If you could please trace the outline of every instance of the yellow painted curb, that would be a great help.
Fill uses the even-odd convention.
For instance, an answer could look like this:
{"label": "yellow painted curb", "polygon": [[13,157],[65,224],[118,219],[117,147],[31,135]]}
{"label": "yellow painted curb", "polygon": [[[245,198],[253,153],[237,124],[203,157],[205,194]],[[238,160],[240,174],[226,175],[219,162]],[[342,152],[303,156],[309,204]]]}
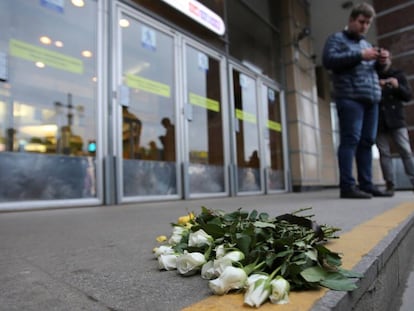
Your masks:
{"label": "yellow painted curb", "polygon": [[[414,212],[414,202],[406,202],[356,227],[351,231],[340,235],[339,239],[330,241],[326,246],[332,251],[343,254],[342,261],[342,267],[346,269],[351,269],[383,239],[387,236],[390,231],[396,227]],[[252,310],[253,308],[243,305],[243,294],[228,294],[223,296],[213,295],[201,301],[183,309],[183,311],[220,311],[243,310]],[[259,309],[262,311],[272,310],[283,311],[301,311],[310,310],[313,304],[324,295],[327,289],[323,288],[319,290],[311,291],[291,292],[289,296],[290,302],[284,305],[275,305],[268,303],[263,304]]]}

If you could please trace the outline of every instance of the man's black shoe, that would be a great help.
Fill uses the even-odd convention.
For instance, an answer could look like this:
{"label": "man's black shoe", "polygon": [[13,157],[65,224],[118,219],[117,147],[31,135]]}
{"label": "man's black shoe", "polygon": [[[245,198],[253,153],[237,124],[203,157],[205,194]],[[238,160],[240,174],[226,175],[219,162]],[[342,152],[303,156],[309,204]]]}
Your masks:
{"label": "man's black shoe", "polygon": [[394,196],[394,183],[390,181],[387,181],[386,184],[386,189],[385,191],[391,195],[389,196]]}
{"label": "man's black shoe", "polygon": [[349,190],[345,191],[341,190],[340,194],[340,198],[355,199],[370,199],[372,196],[372,194],[362,191],[356,188],[352,188]]}
{"label": "man's black shoe", "polygon": [[370,190],[365,190],[363,191],[372,194],[372,196],[377,197],[392,197],[394,193],[386,191],[382,191],[376,187],[374,187]]}

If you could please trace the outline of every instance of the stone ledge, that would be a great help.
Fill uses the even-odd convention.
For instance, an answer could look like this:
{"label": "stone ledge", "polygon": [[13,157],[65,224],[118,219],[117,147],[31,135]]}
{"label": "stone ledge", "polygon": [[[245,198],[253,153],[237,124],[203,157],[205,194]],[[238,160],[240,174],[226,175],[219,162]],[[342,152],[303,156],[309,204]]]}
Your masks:
{"label": "stone ledge", "polygon": [[369,310],[384,311],[389,310],[390,296],[397,295],[404,285],[405,281],[408,276],[406,272],[412,255],[414,251],[414,215],[411,215],[408,219],[402,222],[399,226],[394,229],[378,244],[355,266],[353,270],[363,274],[364,276],[357,284],[359,288],[351,292],[327,291],[325,295],[311,308],[311,311],[324,311],[331,310],[339,311],[358,310],[365,311]]}

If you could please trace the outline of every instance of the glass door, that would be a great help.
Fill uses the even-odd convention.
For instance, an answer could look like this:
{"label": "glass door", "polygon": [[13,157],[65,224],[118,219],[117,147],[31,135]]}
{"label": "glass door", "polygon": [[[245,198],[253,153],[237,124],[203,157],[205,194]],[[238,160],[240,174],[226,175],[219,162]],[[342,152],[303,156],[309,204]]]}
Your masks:
{"label": "glass door", "polygon": [[256,80],[253,76],[243,72],[232,65],[230,68],[232,88],[232,99],[234,126],[234,144],[235,178],[235,190],[237,194],[257,192],[263,192],[262,156],[260,150],[260,130],[258,111],[258,96]]}
{"label": "glass door", "polygon": [[118,131],[115,135],[118,142],[118,174],[120,182],[118,190],[122,197],[121,201],[149,199],[167,197],[178,197],[180,190],[178,181],[179,175],[177,168],[178,154],[176,149],[177,141],[176,123],[177,125],[175,81],[176,63],[175,38],[169,30],[165,29],[135,12],[129,12],[127,7],[118,11],[117,27],[118,59],[116,71],[118,83],[116,113],[119,122]]}
{"label": "glass door", "polygon": [[281,94],[276,87],[261,83],[261,91],[263,123],[264,156],[265,160],[266,186],[267,192],[282,191],[286,190],[286,183],[285,156],[283,122],[283,117],[284,113],[283,106],[281,102],[282,97]]}
{"label": "glass door", "polygon": [[191,45],[184,41],[184,84],[185,88],[184,95],[184,101],[186,144],[184,172],[185,196],[195,196],[200,195],[205,196],[209,194],[228,193],[228,174],[226,168],[226,153],[225,149],[228,131],[223,120],[226,106],[223,102],[224,77],[224,60],[220,55],[216,55],[202,46]]}

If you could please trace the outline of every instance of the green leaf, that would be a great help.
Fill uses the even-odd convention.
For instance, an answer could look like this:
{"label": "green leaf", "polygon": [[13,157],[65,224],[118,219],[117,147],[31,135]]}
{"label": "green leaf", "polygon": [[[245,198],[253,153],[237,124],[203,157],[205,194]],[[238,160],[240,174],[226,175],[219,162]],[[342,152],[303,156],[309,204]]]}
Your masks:
{"label": "green leaf", "polygon": [[274,230],[275,226],[274,224],[260,221],[255,221],[254,224],[255,227],[260,228],[273,228]]}
{"label": "green leaf", "polygon": [[255,210],[254,210],[250,213],[249,220],[251,221],[255,221],[257,218],[258,212]]}
{"label": "green leaf", "polygon": [[218,225],[217,224],[207,223],[209,224],[204,224],[202,227],[206,233],[210,235],[215,239],[219,238],[220,237],[225,234],[226,231]]}
{"label": "green leaf", "polygon": [[343,279],[326,279],[319,282],[319,284],[330,289],[338,291],[351,291],[357,288],[356,284],[352,280],[345,278],[341,278]]}
{"label": "green leaf", "polygon": [[328,273],[319,266],[315,266],[306,269],[301,272],[300,275],[308,282],[314,283],[315,282],[319,282],[325,279],[328,275]]}
{"label": "green leaf", "polygon": [[262,213],[264,212],[260,213],[258,218],[259,218],[260,221],[269,221],[269,214],[267,213]]}
{"label": "green leaf", "polygon": [[330,252],[330,253],[326,255],[326,259],[329,264],[331,265],[340,266],[342,263],[341,257],[336,253]]}
{"label": "green leaf", "polygon": [[306,251],[305,254],[307,257],[314,261],[317,261],[317,255],[318,255],[316,250],[314,249],[313,249]]}
{"label": "green leaf", "polygon": [[293,252],[293,250],[291,249],[287,249],[287,250],[279,252],[276,253],[276,257],[286,257],[292,254]]}
{"label": "green leaf", "polygon": [[250,249],[251,238],[247,235],[240,235],[239,239],[238,237],[237,240],[237,246],[240,250],[241,251],[246,255],[249,253]]}
{"label": "green leaf", "polygon": [[302,248],[304,248],[306,246],[305,242],[301,241],[298,241],[294,243],[297,247]]}
{"label": "green leaf", "polygon": [[345,277],[352,278],[359,278],[363,277],[363,274],[350,270],[342,269],[344,268],[340,268],[339,267],[338,272]]}

